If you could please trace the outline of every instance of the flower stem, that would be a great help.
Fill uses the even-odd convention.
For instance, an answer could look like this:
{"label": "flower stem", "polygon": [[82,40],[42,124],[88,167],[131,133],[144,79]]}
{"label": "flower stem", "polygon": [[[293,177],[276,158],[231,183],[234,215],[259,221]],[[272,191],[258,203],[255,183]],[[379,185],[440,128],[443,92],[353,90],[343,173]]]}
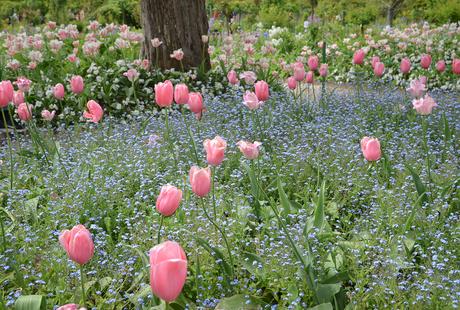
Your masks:
{"label": "flower stem", "polygon": [[215,166],[211,166],[211,179],[212,197],[212,202],[213,206],[214,218],[215,220],[217,217],[216,205],[215,192]]}
{"label": "flower stem", "polygon": [[189,124],[183,111],[182,104],[180,108],[183,120],[186,126],[187,131],[192,145],[195,158],[196,164],[199,164],[199,162],[197,150],[194,138],[190,128]]}
{"label": "flower stem", "polygon": [[209,215],[205,207],[203,199],[200,199],[202,208],[205,214],[205,215],[208,219],[215,227],[220,233],[221,234],[225,244],[227,248],[228,253],[231,267],[232,277],[234,277],[234,265],[233,256],[232,256],[230,247],[226,236],[224,232],[217,224]]}
{"label": "flower stem", "polygon": [[2,111],[3,122],[4,122],[7,139],[8,149],[9,147],[10,161],[10,190],[13,189],[13,177],[14,179],[13,172],[13,164],[14,166],[13,159],[12,150],[10,137],[8,129],[8,127],[5,115],[4,109],[2,107],[1,111]]}
{"label": "flower stem", "polygon": [[84,307],[86,304],[86,299],[84,285],[84,276],[83,265],[80,265],[80,274],[82,295],[82,301],[83,299],[82,306]]}
{"label": "flower stem", "polygon": [[2,243],[3,253],[6,253],[6,240],[4,227],[4,223],[3,216],[0,216],[1,217],[0,220],[1,229],[2,237]]}
{"label": "flower stem", "polygon": [[164,216],[162,215],[161,214],[159,229],[158,228],[157,239],[157,244],[160,244],[161,238],[161,231],[163,224],[164,220]]}
{"label": "flower stem", "polygon": [[169,119],[169,112],[168,110],[164,110],[166,111],[165,122],[165,134],[167,142],[168,145],[176,167],[176,172],[178,169],[178,165],[175,154],[174,155],[174,150],[171,139],[170,140]]}

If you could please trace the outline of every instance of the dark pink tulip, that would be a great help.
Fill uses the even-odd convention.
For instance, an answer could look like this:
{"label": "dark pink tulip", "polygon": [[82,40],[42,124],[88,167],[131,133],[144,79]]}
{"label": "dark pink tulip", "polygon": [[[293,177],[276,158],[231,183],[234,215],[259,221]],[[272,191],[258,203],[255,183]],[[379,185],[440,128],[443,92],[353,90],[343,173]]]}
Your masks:
{"label": "dark pink tulip", "polygon": [[353,56],[353,64],[359,65],[363,64],[364,58],[365,58],[365,54],[364,50],[360,49],[356,51]]}
{"label": "dark pink tulip", "polygon": [[11,82],[12,81],[6,80],[8,81],[4,81],[0,82],[0,108],[4,108],[4,107],[8,106],[9,103],[13,101],[14,93],[14,88]]}
{"label": "dark pink tulip", "polygon": [[22,90],[19,90],[14,93],[13,100],[14,105],[17,106],[20,104],[25,102],[24,93]]}
{"label": "dark pink tulip", "polygon": [[319,64],[319,60],[318,56],[314,55],[313,55],[309,57],[307,62],[308,66],[311,71],[316,71],[318,68]]}
{"label": "dark pink tulip", "polygon": [[240,150],[246,158],[252,160],[252,159],[256,159],[259,155],[259,148],[262,143],[256,141],[253,143],[246,141],[240,140],[237,144]]}
{"label": "dark pink tulip", "polygon": [[159,213],[167,217],[173,215],[178,208],[180,203],[182,199],[182,191],[174,186],[168,184],[163,186],[162,187],[159,195],[156,201],[156,207]]}
{"label": "dark pink tulip", "polygon": [[320,76],[323,77],[327,77],[328,73],[328,64],[321,64],[319,71]]}
{"label": "dark pink tulip", "polygon": [[87,109],[88,110],[83,113],[83,117],[88,119],[88,121],[92,122],[97,123],[101,120],[104,112],[102,108],[96,101],[92,100],[91,100],[87,102]]}
{"label": "dark pink tulip", "polygon": [[308,73],[307,71],[306,78],[306,83],[311,84],[314,82],[314,73],[313,71],[309,71]]}
{"label": "dark pink tulip", "polygon": [[255,83],[255,93],[259,101],[264,101],[268,100],[269,96],[269,84],[262,80]]}
{"label": "dark pink tulip", "polygon": [[174,101],[178,104],[184,104],[188,103],[189,97],[189,90],[186,84],[179,84],[175,86],[174,93]]}
{"label": "dark pink tulip", "polygon": [[194,113],[200,113],[202,112],[204,108],[203,99],[201,93],[197,92],[193,92],[189,93],[188,105],[191,112],[192,111]]}
{"label": "dark pink tulip", "polygon": [[213,166],[217,166],[221,164],[224,159],[224,155],[227,145],[226,141],[219,136],[216,136],[214,139],[210,140],[211,139],[206,139],[203,144],[207,155],[207,163]]}
{"label": "dark pink tulip", "polygon": [[174,92],[172,83],[168,80],[166,80],[155,85],[155,99],[157,104],[161,107],[170,107],[173,101],[173,94]]}
{"label": "dark pink tulip", "polygon": [[59,241],[61,245],[65,250],[70,259],[77,263],[81,265],[85,264],[93,257],[94,253],[94,244],[92,239],[91,234],[83,225],[80,224],[75,226],[70,230],[65,230],[61,233],[59,237]]}
{"label": "dark pink tulip", "polygon": [[459,75],[460,73],[460,59],[454,59],[452,62],[452,72],[457,75]]}
{"label": "dark pink tulip", "polygon": [[422,68],[427,69],[430,67],[432,60],[431,56],[427,54],[423,54],[421,57],[421,59],[420,63]]}
{"label": "dark pink tulip", "polygon": [[377,77],[381,77],[383,75],[385,68],[384,64],[382,62],[378,62],[374,64],[374,73]]}
{"label": "dark pink tulip", "polygon": [[152,248],[149,253],[150,269],[150,283],[152,291],[156,296],[167,302],[173,302],[180,294],[186,281],[187,273],[187,259],[184,251],[178,243],[171,241],[166,241]]}
{"label": "dark pink tulip", "polygon": [[381,154],[380,143],[378,139],[377,138],[363,137],[360,143],[362,152],[364,156],[367,161],[376,161],[380,159],[381,158]]}
{"label": "dark pink tulip", "polygon": [[445,71],[446,67],[446,65],[444,61],[445,60],[440,60],[436,63],[436,67],[437,71],[441,73]]}
{"label": "dark pink tulip", "polygon": [[77,75],[78,76],[73,76],[71,79],[71,91],[76,94],[79,94],[83,92],[84,90],[84,82],[82,77]]}
{"label": "dark pink tulip", "polygon": [[287,84],[289,89],[294,90],[297,86],[297,82],[293,76],[292,76],[287,79]]}
{"label": "dark pink tulip", "polygon": [[227,77],[230,84],[234,85],[238,83],[239,81],[237,75],[237,73],[233,70],[232,70],[228,72]]}
{"label": "dark pink tulip", "polygon": [[65,95],[65,91],[64,86],[60,83],[59,83],[55,85],[53,89],[53,93],[54,97],[58,100],[62,100],[63,99]]}
{"label": "dark pink tulip", "polygon": [[19,118],[20,119],[23,121],[28,121],[32,119],[32,110],[33,106],[24,102],[20,104],[19,104],[16,111]]}
{"label": "dark pink tulip", "polygon": [[205,168],[200,168],[196,166],[192,166],[189,172],[189,178],[192,190],[198,197],[204,197],[210,192],[211,186],[211,172],[209,167]]}
{"label": "dark pink tulip", "polygon": [[410,72],[411,68],[411,63],[409,59],[407,58],[403,58],[401,61],[400,65],[400,69],[401,73],[406,74]]}

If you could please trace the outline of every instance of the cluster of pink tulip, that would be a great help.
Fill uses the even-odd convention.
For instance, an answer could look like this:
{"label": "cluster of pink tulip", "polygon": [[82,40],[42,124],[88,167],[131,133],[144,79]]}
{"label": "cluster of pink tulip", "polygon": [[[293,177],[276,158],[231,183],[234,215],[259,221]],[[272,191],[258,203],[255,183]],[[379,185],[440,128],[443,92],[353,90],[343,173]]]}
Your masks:
{"label": "cluster of pink tulip", "polygon": [[291,65],[293,71],[293,75],[287,79],[287,85],[290,90],[295,90],[301,81],[305,80],[306,84],[313,84],[314,80],[315,72],[318,71],[320,77],[326,78],[328,74],[328,64],[319,64],[319,57],[316,55],[312,55],[308,57],[307,64],[310,71],[306,72],[303,62],[297,62]]}
{"label": "cluster of pink tulip", "polygon": [[189,107],[190,111],[194,113],[197,119],[201,119],[202,115],[205,110],[201,93],[197,92],[189,92],[188,86],[184,84],[178,84],[174,87],[170,81],[166,80],[155,85],[155,100],[158,105],[162,108],[167,108],[171,106],[174,101],[180,105],[186,105]]}

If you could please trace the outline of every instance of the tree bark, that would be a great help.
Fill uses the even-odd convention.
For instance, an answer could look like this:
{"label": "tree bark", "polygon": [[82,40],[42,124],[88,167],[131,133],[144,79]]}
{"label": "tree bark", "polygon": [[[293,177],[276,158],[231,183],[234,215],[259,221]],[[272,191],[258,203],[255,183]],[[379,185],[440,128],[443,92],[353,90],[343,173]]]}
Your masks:
{"label": "tree bark", "polygon": [[[208,43],[202,43],[202,35],[208,35],[208,22],[205,4],[205,0],[141,0],[141,16],[144,33],[144,41],[142,49],[142,53],[145,58],[149,59],[151,64],[156,64],[157,58],[159,67],[163,69],[174,68],[181,69],[182,65],[186,69],[203,65],[207,71],[210,67],[210,60],[208,52]],[[182,63],[170,57],[173,51],[182,48],[184,55]],[[153,38],[158,38],[163,42],[160,47],[154,48],[151,43]]]}
{"label": "tree bark", "polygon": [[387,13],[387,24],[392,27],[394,19],[399,10],[404,2],[404,0],[392,0],[388,8]]}

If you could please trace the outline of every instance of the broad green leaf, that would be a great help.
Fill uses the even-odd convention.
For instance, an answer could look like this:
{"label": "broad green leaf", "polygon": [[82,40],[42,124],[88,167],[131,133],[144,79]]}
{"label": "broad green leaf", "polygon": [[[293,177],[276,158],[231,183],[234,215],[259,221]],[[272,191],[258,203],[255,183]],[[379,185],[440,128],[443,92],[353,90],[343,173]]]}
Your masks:
{"label": "broad green leaf", "polygon": [[205,240],[199,237],[196,237],[197,242],[214,257],[215,260],[220,260],[221,262],[220,264],[227,277],[231,278],[232,274],[232,270],[230,265],[226,261],[225,257],[221,251],[215,247],[213,247]]}
{"label": "broad green leaf", "polygon": [[328,302],[329,303],[323,303],[313,307],[306,309],[309,310],[333,310],[333,308],[332,304]]}
{"label": "broad green leaf", "polygon": [[148,295],[152,293],[150,285],[146,285],[142,287],[136,293],[130,297],[129,298],[130,302],[135,305],[137,305],[139,304],[138,300],[146,298]]}
{"label": "broad green leaf", "polygon": [[408,231],[412,225],[413,222],[416,214],[419,209],[419,208],[417,207],[421,205],[421,201],[426,197],[426,193],[422,193],[417,200],[414,206],[410,215],[406,221],[405,226],[405,231]]}
{"label": "broad green leaf", "polygon": [[414,240],[411,238],[406,237],[403,241],[405,248],[406,251],[409,256],[413,251],[415,244],[415,240]]}
{"label": "broad green leaf", "polygon": [[325,181],[323,181],[318,198],[318,199],[314,213],[314,226],[320,230],[321,231],[324,225],[324,220],[325,216],[324,212],[325,194]]}
{"label": "broad green leaf", "polygon": [[255,215],[260,218],[260,207],[259,200],[261,200],[260,193],[259,185],[255,174],[254,170],[246,164],[244,162],[242,165],[243,167],[246,171],[248,175],[250,181],[252,196],[253,196],[255,201],[254,202],[253,206]]}
{"label": "broad green leaf", "polygon": [[263,266],[263,264],[262,260],[258,255],[251,253],[247,252],[243,252],[243,258],[241,261],[242,265],[252,274],[259,277],[264,277],[262,270],[257,266],[261,265]]}
{"label": "broad green leaf", "polygon": [[419,176],[414,169],[410,166],[406,164],[405,166],[406,168],[410,173],[414,182],[417,192],[419,197],[423,195],[423,197],[420,201],[420,204],[424,204],[422,203],[426,202],[426,188],[424,184],[422,182]]}
{"label": "broad green leaf", "polygon": [[282,211],[281,213],[284,217],[285,218],[289,218],[287,217],[291,212],[291,205],[289,200],[285,192],[281,183],[281,180],[278,178],[277,184],[280,201],[282,207]]}
{"label": "broad green leaf", "polygon": [[35,223],[37,220],[37,208],[39,200],[39,197],[35,197],[26,201],[25,202],[25,208],[30,216]]}
{"label": "broad green leaf", "polygon": [[216,307],[215,310],[234,310],[238,309],[251,310],[255,310],[262,309],[262,306],[266,304],[258,298],[251,296],[250,295],[249,299],[242,294],[238,294],[227,298],[222,299]]}
{"label": "broad green leaf", "polygon": [[15,305],[15,310],[45,310],[46,308],[46,300],[45,296],[39,295],[24,295],[26,296],[21,296],[16,300]]}
{"label": "broad green leaf", "polygon": [[319,300],[319,302],[324,303],[330,302],[332,300],[333,296],[339,292],[341,287],[341,283],[335,283],[333,284],[318,284],[317,289],[317,296]]}

